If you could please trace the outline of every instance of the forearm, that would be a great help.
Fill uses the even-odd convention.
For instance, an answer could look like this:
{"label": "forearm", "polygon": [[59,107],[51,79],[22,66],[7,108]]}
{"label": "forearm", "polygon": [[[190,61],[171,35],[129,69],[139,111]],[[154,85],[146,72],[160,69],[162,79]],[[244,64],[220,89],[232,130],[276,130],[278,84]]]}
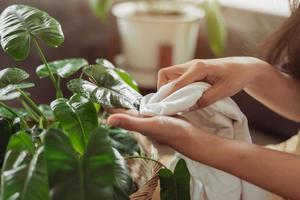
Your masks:
{"label": "forearm", "polygon": [[292,120],[296,121],[300,121],[300,81],[292,78],[289,76],[280,72],[276,69],[271,66],[266,66],[258,70],[258,75],[256,79],[245,87],[245,91],[250,95],[274,111]]}
{"label": "forearm", "polygon": [[300,192],[299,188],[300,180],[300,157],[263,148],[256,145],[243,142],[226,139],[217,136],[199,132],[197,134],[193,134],[189,137],[187,137],[179,142],[173,144],[173,148],[177,149],[181,153],[192,159],[227,172],[232,174],[275,193],[294,199],[300,199]]}

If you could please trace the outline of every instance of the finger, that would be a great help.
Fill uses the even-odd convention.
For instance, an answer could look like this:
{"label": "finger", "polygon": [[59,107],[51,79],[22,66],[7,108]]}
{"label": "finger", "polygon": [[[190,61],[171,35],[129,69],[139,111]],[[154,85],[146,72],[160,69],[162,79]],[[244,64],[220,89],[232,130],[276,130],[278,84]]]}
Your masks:
{"label": "finger", "polygon": [[142,133],[148,133],[146,134],[150,136],[152,132],[153,133],[157,132],[158,122],[153,117],[149,118],[145,118],[135,117],[129,115],[123,114],[113,114],[115,115],[111,115],[108,119],[108,124],[112,125],[113,126],[117,126],[125,129]]}
{"label": "finger", "polygon": [[118,109],[106,108],[105,110],[110,113],[113,114],[121,113],[131,115],[129,116],[134,116],[138,117],[139,116],[139,112],[137,110],[131,109],[128,110],[124,109]]}
{"label": "finger", "polygon": [[157,89],[158,89],[172,80],[176,79],[177,78],[182,74],[184,70],[183,65],[175,65],[173,66],[164,68],[159,70],[158,74]]}
{"label": "finger", "polygon": [[[183,74],[183,75],[179,77],[175,84],[168,94],[165,96],[168,96],[181,88],[187,85],[196,81],[199,81],[204,79],[205,77],[205,71],[195,72],[194,67],[192,67],[187,71]],[[197,73],[199,74],[194,74]]]}
{"label": "finger", "polygon": [[224,88],[225,88],[222,82],[221,82],[212,86],[207,90],[205,91],[203,95],[197,102],[194,108],[193,106],[191,109],[195,110],[196,109],[201,109],[206,107],[221,99],[225,97],[224,94]]}

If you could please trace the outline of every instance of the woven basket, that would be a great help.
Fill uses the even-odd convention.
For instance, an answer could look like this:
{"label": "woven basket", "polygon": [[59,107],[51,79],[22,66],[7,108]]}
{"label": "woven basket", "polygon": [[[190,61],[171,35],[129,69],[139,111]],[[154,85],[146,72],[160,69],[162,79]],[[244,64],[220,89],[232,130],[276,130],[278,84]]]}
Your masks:
{"label": "woven basket", "polygon": [[[131,159],[127,159],[126,162],[130,172],[132,178],[137,187],[137,191],[130,196],[130,200],[151,200],[155,191],[157,187],[159,178],[158,173],[162,166],[161,164],[148,160],[137,158],[133,158]],[[132,135],[137,141],[140,146],[142,155],[149,158],[156,160],[158,159],[158,154],[156,149],[155,149],[150,141],[140,134],[133,132]]]}

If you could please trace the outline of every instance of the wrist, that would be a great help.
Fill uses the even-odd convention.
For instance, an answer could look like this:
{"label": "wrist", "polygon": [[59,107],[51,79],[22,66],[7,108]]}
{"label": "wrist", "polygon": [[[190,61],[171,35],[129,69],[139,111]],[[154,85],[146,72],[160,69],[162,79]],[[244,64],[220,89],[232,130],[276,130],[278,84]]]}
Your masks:
{"label": "wrist", "polygon": [[261,82],[265,80],[267,75],[273,70],[273,67],[268,63],[262,60],[258,59],[257,59],[256,63],[254,63],[253,67],[251,69],[251,76],[253,77],[249,83],[245,86],[245,89],[253,87],[259,86]]}

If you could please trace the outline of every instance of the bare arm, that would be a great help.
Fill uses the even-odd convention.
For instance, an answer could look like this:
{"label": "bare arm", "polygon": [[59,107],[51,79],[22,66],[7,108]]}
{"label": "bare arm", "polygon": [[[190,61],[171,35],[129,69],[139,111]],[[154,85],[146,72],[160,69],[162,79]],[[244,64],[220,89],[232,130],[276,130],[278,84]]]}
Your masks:
{"label": "bare arm", "polygon": [[[199,134],[192,134],[192,137],[185,137],[180,143],[174,144],[173,148],[178,149],[183,154],[195,160],[230,173],[250,182],[261,187],[285,197],[293,199],[300,199],[300,192],[299,188],[300,180],[300,157],[295,155],[288,154],[263,148],[256,145],[222,138],[213,135],[201,133]],[[197,146],[197,150],[195,150],[194,146]]]}
{"label": "bare arm", "polygon": [[274,111],[292,120],[300,122],[300,81],[292,78],[289,76],[280,72],[274,68],[270,66],[266,66],[265,68],[261,69],[260,75],[253,81],[246,85],[244,90],[250,95]]}

